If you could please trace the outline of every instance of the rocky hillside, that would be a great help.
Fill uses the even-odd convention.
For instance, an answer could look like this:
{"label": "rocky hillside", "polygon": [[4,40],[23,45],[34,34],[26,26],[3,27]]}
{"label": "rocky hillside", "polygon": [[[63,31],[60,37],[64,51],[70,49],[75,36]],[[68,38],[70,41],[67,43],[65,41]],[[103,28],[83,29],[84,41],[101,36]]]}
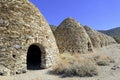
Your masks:
{"label": "rocky hillside", "polygon": [[114,28],[109,30],[100,30],[98,31],[108,35],[112,36],[119,44],[120,42],[120,27],[116,27],[118,28]]}
{"label": "rocky hillside", "polygon": [[120,35],[120,27],[116,27],[118,28],[114,28],[109,30],[99,30],[99,31],[108,35],[114,36],[119,35]]}

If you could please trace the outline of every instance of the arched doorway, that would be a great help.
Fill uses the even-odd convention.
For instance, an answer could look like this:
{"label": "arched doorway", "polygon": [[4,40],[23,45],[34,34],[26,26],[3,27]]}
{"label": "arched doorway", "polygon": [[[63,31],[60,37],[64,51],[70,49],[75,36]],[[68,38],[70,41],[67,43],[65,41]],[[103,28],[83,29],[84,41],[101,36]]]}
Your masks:
{"label": "arched doorway", "polygon": [[41,53],[42,53],[39,46],[38,46],[34,44],[32,45],[30,45],[29,49],[28,47],[27,58],[27,69],[30,70],[36,70],[40,69],[41,63]]}
{"label": "arched doorway", "polygon": [[88,48],[88,51],[92,51],[92,45],[89,41],[87,44]]}

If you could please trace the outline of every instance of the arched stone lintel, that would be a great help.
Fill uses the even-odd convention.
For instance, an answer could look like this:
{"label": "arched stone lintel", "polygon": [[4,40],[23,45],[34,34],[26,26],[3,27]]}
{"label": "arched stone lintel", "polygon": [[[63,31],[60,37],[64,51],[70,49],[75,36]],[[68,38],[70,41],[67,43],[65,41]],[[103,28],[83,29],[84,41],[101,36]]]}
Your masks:
{"label": "arched stone lintel", "polygon": [[42,44],[38,43],[33,43],[29,45],[27,51],[29,48],[29,47],[33,45],[38,46],[41,52],[41,63],[40,67],[42,68],[46,68],[45,64],[46,66],[46,60],[45,59],[46,57],[46,53],[45,48]]}

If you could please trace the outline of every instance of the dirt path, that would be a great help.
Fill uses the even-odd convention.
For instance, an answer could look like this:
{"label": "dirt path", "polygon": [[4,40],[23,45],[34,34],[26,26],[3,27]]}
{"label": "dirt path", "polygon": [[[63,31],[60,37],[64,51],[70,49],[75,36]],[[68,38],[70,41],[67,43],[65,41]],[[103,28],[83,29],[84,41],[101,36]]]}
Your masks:
{"label": "dirt path", "polygon": [[[0,80],[120,80],[120,45],[117,44],[116,46],[116,44],[114,45],[109,46],[99,49],[100,50],[95,50],[96,54],[106,54],[112,57],[115,61],[115,63],[110,65],[111,66],[107,66],[99,67],[99,75],[94,77],[70,77],[62,78],[59,76],[54,75],[50,75],[46,72],[51,69],[42,70],[30,71],[24,74],[17,75],[13,76],[5,77],[0,77]],[[114,65],[116,67],[115,70],[111,69],[111,67],[112,69]]]}

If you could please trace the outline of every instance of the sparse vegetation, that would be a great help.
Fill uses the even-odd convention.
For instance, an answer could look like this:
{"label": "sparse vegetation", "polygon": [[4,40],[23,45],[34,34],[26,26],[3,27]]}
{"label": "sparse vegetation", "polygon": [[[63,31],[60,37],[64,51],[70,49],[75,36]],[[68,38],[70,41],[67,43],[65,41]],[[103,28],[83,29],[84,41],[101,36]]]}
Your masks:
{"label": "sparse vegetation", "polygon": [[114,60],[111,58],[105,55],[98,55],[100,56],[96,56],[94,57],[94,61],[95,61],[97,65],[102,66],[106,66],[110,64],[110,63],[114,63]]}
{"label": "sparse vegetation", "polygon": [[78,76],[82,77],[87,76],[93,76],[98,75],[97,65],[91,60],[89,59],[87,59],[83,57],[81,57],[77,54],[73,55],[67,54],[61,54],[61,59],[59,63],[55,66],[54,66],[52,71],[51,72],[55,74],[58,74],[66,76]]}

